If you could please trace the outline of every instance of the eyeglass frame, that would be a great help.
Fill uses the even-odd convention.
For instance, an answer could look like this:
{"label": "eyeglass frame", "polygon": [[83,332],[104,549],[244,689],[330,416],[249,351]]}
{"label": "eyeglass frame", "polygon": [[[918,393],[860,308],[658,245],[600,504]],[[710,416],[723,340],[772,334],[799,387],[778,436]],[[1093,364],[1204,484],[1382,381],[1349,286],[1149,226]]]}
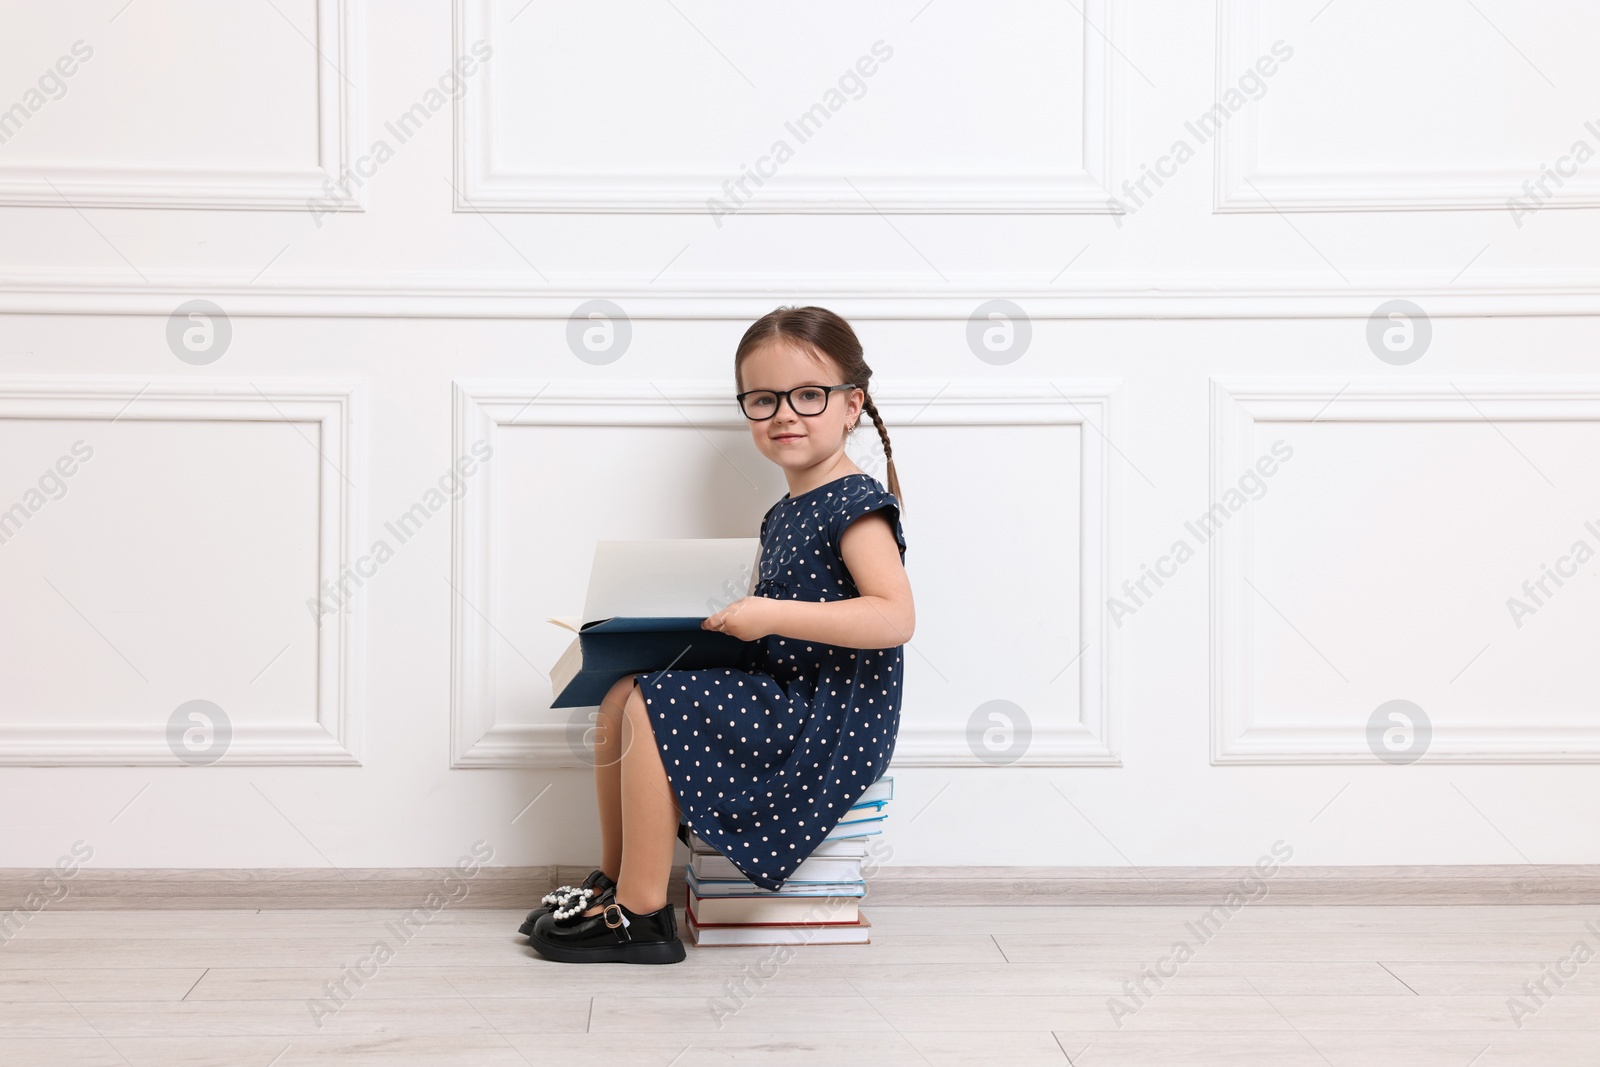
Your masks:
{"label": "eyeglass frame", "polygon": [[[826,412],[833,390],[859,388],[854,382],[828,386],[806,385],[787,390],[753,389],[736,394],[735,399],[742,413],[750,421],[768,421],[775,417],[784,402],[788,403],[791,409],[798,417],[816,417]],[[799,412],[790,396],[792,392],[805,389],[823,389],[825,394],[824,405],[822,411],[808,414]],[[743,398],[757,392],[772,393],[775,397],[774,413],[763,418],[753,418],[744,411]]]}

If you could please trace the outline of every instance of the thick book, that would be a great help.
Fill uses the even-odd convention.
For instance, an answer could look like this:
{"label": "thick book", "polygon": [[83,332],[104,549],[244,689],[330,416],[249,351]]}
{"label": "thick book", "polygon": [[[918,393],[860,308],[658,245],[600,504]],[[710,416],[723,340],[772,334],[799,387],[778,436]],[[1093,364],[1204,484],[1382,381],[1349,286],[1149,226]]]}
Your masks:
{"label": "thick book", "polygon": [[[872,821],[835,825],[813,850],[813,854],[818,854],[836,841],[856,841],[854,848],[864,848],[867,838],[883,833],[883,819],[872,819]],[[678,839],[690,847],[691,853],[715,853],[716,849],[707,840],[691,830],[684,821],[678,824]],[[852,850],[847,853],[829,853],[834,854],[854,854]]]}
{"label": "thick book", "polygon": [[692,942],[698,947],[803,945],[812,944],[870,944],[870,925],[865,914],[860,914],[857,923],[838,925],[797,924],[757,926],[733,925],[701,925],[691,915],[686,923]]}
{"label": "thick book", "polygon": [[[871,783],[837,825],[814,850],[812,855],[829,855],[862,857],[866,855],[866,837],[881,833],[881,828],[874,825],[885,820],[887,803],[893,796],[893,776],[885,775]],[[690,831],[688,824],[680,823],[677,837],[694,852],[718,855],[717,851],[700,837]]]}
{"label": "thick book", "polygon": [[705,925],[846,925],[856,922],[859,916],[859,897],[841,894],[812,896],[764,894],[758,897],[701,897],[691,889],[687,894],[687,910],[690,920]]}
{"label": "thick book", "polygon": [[840,824],[825,837],[824,841],[842,840],[868,837],[882,834],[881,824],[884,820],[879,819],[866,822],[853,824]]}
{"label": "thick book", "polygon": [[853,806],[857,807],[872,804],[881,805],[893,798],[893,788],[894,780],[892,776],[886,775],[879,778],[870,784]]}
{"label": "thick book", "polygon": [[688,891],[701,898],[718,897],[744,897],[755,898],[800,896],[813,897],[863,897],[866,892],[865,879],[830,881],[798,882],[793,879],[786,880],[782,889],[774,891],[762,889],[745,878],[710,880],[701,878],[692,864],[686,867],[685,876]]}
{"label": "thick book", "polygon": [[[869,838],[858,838],[825,840],[817,844],[809,855],[813,857],[845,858],[863,862],[871,851]],[[690,848],[690,861],[696,861],[702,856],[721,856],[719,852],[694,834],[692,838],[694,843]]]}
{"label": "thick book", "polygon": [[758,538],[597,541],[582,618],[551,617],[549,621],[578,635],[551,670],[552,708],[597,707],[613,684],[628,674],[668,669],[699,669],[741,666],[758,643],[702,628],[702,621],[753,590],[760,543]]}
{"label": "thick book", "polygon": [[[861,858],[816,856],[814,852],[803,860],[785,883],[828,882],[852,882],[862,879],[862,862]],[[727,858],[711,851],[696,851],[691,855],[690,866],[697,878],[708,881],[745,880],[744,874]]]}
{"label": "thick book", "polygon": [[868,805],[849,809],[836,825],[841,826],[851,826],[864,823],[881,822],[887,817],[882,805]]}
{"label": "thick book", "polygon": [[869,853],[869,842],[866,837],[843,839],[828,839],[821,842],[809,854],[814,857],[840,857],[864,860]]}

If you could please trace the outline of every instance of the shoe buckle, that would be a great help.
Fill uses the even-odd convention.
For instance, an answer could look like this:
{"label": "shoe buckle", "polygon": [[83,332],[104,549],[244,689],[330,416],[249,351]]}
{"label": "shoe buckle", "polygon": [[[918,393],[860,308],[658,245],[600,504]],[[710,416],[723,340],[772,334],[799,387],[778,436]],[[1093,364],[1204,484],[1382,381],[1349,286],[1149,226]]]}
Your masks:
{"label": "shoe buckle", "polygon": [[[626,928],[631,924],[617,903],[613,902],[605,905],[602,915],[607,927],[616,930],[621,929],[621,935],[624,939],[631,940],[631,935]],[[613,912],[617,921],[613,921]]]}

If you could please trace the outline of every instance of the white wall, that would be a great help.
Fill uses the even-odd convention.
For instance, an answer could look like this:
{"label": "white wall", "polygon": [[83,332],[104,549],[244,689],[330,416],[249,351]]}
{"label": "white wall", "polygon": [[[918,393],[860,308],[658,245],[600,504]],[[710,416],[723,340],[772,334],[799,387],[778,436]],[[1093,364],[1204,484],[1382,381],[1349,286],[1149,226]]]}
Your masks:
{"label": "white wall", "polygon": [[[1600,11],[1579,3],[1179,0],[971,3],[815,4],[791,21],[725,4],[528,5],[516,0],[41,5],[3,0],[0,138],[0,511],[22,504],[0,547],[0,865],[46,866],[83,838],[103,867],[427,866],[451,863],[480,837],[506,865],[594,860],[593,791],[543,677],[564,644],[545,616],[577,612],[595,538],[749,536],[785,483],[753,449],[731,401],[733,346],[750,321],[780,303],[819,303],[850,317],[864,341],[895,448],[919,627],[910,649],[890,840],[896,864],[1147,865],[1247,863],[1283,838],[1298,864],[1600,862],[1588,815],[1600,798],[1596,559],[1515,619],[1506,602],[1583,541],[1600,550],[1600,374],[1597,369],[1600,76],[1586,54]],[[197,698],[222,707],[233,734],[220,762],[186,767],[168,749],[168,717]],[[1394,698],[1421,706],[1433,732],[1420,762],[1385,763],[1369,747],[1368,720]],[[967,740],[991,700],[1021,708],[1032,738],[1014,763],[981,764]],[[573,346],[589,300],[619,305],[620,355]],[[168,342],[174,310],[212,301],[213,359]],[[371,577],[318,627],[305,601],[349,564]],[[769,175],[743,205],[706,206],[748,167]],[[437,85],[455,56],[484,56],[453,101]],[[453,502],[434,490],[455,461],[484,453]],[[1412,331],[1414,361],[1368,342],[1388,327]],[[881,478],[883,457],[869,428],[851,454]],[[420,502],[427,519],[404,541],[387,526]],[[802,142],[788,125],[819,103],[828,117]],[[1368,318],[1396,298],[1421,306],[1404,321]],[[993,299],[1017,304],[1022,318],[986,320]],[[1131,597],[1146,564],[1170,575]],[[1214,537],[1189,528],[1219,501]],[[323,183],[349,165],[348,193]]]}

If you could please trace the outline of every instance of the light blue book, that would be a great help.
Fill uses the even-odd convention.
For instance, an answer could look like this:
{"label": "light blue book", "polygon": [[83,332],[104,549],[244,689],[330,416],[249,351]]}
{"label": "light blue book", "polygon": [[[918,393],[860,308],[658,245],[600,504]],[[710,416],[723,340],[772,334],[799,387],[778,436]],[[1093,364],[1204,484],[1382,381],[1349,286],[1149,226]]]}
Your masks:
{"label": "light blue book", "polygon": [[[820,856],[813,854],[802,861],[791,874],[789,880],[825,884],[862,883],[862,859],[853,857]],[[694,852],[687,867],[698,880],[705,882],[747,882],[745,874],[727,857],[714,853]]]}
{"label": "light blue book", "polygon": [[853,826],[868,823],[883,822],[887,815],[881,809],[870,807],[859,809],[851,809],[842,817],[837,825],[842,826]]}
{"label": "light blue book", "polygon": [[881,804],[893,798],[893,777],[886,775],[869,785],[854,806],[863,806],[869,804]]}
{"label": "light blue book", "polygon": [[824,841],[828,841],[861,838],[882,834],[882,829],[880,825],[883,820],[879,819],[869,822],[850,824],[841,824],[837,826],[825,836]]}
{"label": "light blue book", "polygon": [[686,874],[686,883],[696,897],[737,898],[802,897],[863,897],[865,893],[865,881],[799,883],[792,879],[786,881],[783,888],[777,891],[764,890],[746,880],[734,881],[704,881],[695,876],[691,869]]}

